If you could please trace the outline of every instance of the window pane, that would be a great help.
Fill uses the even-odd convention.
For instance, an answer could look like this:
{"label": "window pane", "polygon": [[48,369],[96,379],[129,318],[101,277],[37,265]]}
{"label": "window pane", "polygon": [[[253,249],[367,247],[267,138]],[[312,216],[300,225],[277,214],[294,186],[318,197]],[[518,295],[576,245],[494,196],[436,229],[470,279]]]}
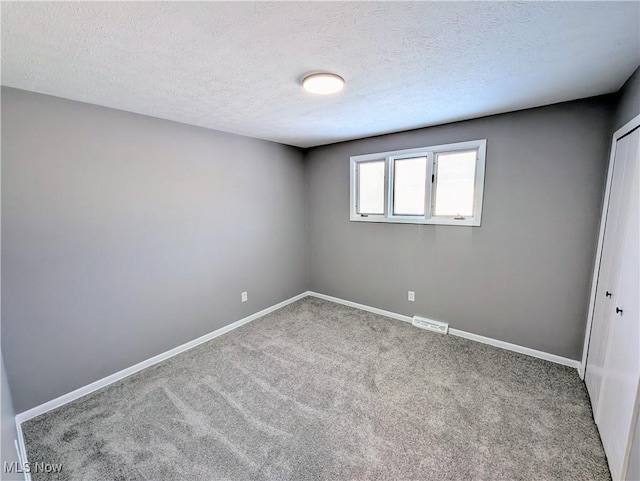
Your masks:
{"label": "window pane", "polygon": [[466,217],[474,215],[475,174],[477,151],[470,151],[442,153],[436,155],[436,177],[434,215],[439,216],[462,216]]}
{"label": "window pane", "polygon": [[385,161],[376,161],[374,162],[362,162],[358,164],[358,194],[357,213],[362,214],[384,214],[384,185]]}
{"label": "window pane", "polygon": [[394,215],[419,215],[421,216],[425,214],[425,198],[427,162],[427,157],[415,157],[417,158],[397,159],[394,162],[394,184],[393,195],[394,199],[393,210]]}

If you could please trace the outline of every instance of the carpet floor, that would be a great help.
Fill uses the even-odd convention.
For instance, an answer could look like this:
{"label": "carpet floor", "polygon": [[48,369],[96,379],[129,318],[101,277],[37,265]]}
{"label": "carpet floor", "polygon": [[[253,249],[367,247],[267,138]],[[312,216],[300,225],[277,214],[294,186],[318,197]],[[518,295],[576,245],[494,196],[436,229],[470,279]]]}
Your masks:
{"label": "carpet floor", "polygon": [[91,394],[22,424],[29,462],[63,463],[62,473],[44,475],[32,472],[33,480],[139,480],[160,481],[205,480],[405,480],[606,480],[611,479],[585,388],[574,369],[459,338],[427,332],[403,322],[315,298],[308,297],[242,327]]}

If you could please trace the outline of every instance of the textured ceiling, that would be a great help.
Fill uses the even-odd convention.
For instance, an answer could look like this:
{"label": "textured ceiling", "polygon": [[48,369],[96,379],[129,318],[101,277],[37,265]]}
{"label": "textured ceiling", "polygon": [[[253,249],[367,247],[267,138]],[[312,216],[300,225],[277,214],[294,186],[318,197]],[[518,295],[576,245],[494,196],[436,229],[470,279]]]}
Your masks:
{"label": "textured ceiling", "polygon": [[[472,3],[450,2],[188,2],[38,3],[2,2],[2,84],[19,88],[201,126],[304,147],[516,110],[616,91],[640,63],[640,2],[590,2]],[[310,71],[332,71],[347,79],[345,91],[330,97],[318,97],[303,92],[299,80]]]}

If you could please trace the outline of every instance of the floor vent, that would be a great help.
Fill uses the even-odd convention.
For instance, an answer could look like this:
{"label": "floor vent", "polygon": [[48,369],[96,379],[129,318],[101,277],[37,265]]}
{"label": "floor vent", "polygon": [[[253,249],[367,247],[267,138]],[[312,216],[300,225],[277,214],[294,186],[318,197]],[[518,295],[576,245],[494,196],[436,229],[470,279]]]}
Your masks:
{"label": "floor vent", "polygon": [[444,334],[447,334],[449,326],[448,323],[433,320],[416,316],[414,316],[412,322],[413,326],[424,329]]}

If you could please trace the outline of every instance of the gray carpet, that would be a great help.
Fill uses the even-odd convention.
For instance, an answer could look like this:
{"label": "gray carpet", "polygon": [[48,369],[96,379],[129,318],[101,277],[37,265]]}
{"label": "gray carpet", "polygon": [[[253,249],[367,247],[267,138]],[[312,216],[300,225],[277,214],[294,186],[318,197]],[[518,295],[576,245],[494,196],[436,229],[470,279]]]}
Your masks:
{"label": "gray carpet", "polygon": [[610,477],[584,386],[575,370],[452,336],[441,335],[414,328],[410,324],[314,298],[307,298],[103,389],[23,424],[29,461],[64,463],[61,475],[32,475],[35,480],[263,480],[606,480]]}

